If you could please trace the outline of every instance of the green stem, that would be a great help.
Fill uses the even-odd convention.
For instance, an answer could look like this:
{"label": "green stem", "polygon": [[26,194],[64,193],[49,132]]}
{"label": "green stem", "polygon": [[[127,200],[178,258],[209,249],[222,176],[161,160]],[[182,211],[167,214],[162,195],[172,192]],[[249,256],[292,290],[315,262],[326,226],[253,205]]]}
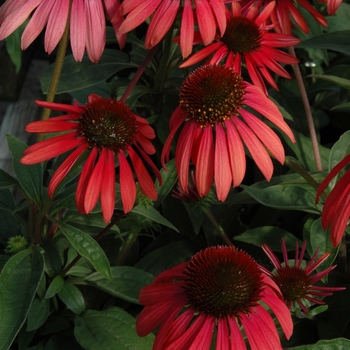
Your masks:
{"label": "green stem", "polygon": [[124,262],[131,248],[138,236],[139,232],[139,230],[135,231],[136,232],[131,231],[128,237],[124,242],[121,248],[116,261],[115,265],[118,266],[122,265]]}
{"label": "green stem", "polygon": [[203,210],[204,214],[206,215],[213,225],[216,230],[217,231],[228,246],[232,246],[233,247],[234,245],[226,234],[224,230],[217,222],[214,216],[210,210],[206,208],[204,209]]}
{"label": "green stem", "polygon": [[[315,161],[317,170],[322,172],[322,165],[320,153],[318,145],[316,132],[312,114],[311,109],[306,90],[301,73],[300,69],[298,64],[293,64],[294,73],[298,84],[301,95],[308,124],[310,136],[313,148]],[[290,54],[296,57],[294,47],[289,47],[288,50]]]}
{"label": "green stem", "polygon": [[145,70],[148,64],[151,60],[157,51],[159,47],[159,44],[158,44],[150,50],[142,63],[138,69],[127,87],[122,96],[120,100],[121,101],[125,103],[130,93],[133,89],[138,81]]}
{"label": "green stem", "polygon": [[340,271],[347,275],[348,270],[347,267],[347,250],[346,246],[345,235],[343,235],[340,245],[339,250],[338,256],[339,266]]}
{"label": "green stem", "polygon": [[[69,29],[70,15],[72,0],[71,0],[69,6],[67,21],[64,32],[59,44],[55,61],[54,68],[49,87],[46,99],[47,102],[53,102],[55,98],[56,92],[60,77],[67,48],[69,39]],[[50,116],[50,109],[45,108],[42,115],[42,120],[47,120]],[[38,139],[42,140],[45,134],[39,134]]]}

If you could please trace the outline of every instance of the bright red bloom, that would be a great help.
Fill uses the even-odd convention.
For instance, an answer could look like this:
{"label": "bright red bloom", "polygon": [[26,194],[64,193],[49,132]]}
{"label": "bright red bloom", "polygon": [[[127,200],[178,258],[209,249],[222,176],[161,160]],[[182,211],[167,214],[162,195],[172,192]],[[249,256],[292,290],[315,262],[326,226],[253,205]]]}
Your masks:
{"label": "bright red bloom", "polygon": [[119,175],[120,189],[124,212],[129,212],[133,207],[136,197],[136,186],[133,173],[126,156],[128,154],[142,190],[149,198],[156,200],[157,196],[155,186],[143,162],[142,158],[152,167],[160,182],[161,181],[159,172],[147,155],[155,153],[155,149],[149,140],[155,137],[153,129],[149,126],[147,121],[134,114],[127,105],[120,101],[110,98],[102,98],[93,94],[89,96],[89,103],[82,106],[35,101],[39,106],[69,113],[48,120],[32,122],[26,126],[26,131],[37,133],[48,133],[67,132],[37,143],[27,148],[21,160],[22,164],[35,164],[58,156],[75,148],[73,152],[65,159],[52,176],[48,189],[49,196],[53,197],[56,188],[83,153],[88,152],[89,154],[81,172],[75,196],[77,207],[80,213],[90,213],[100,197],[103,216],[106,223],[110,220],[114,212],[115,198],[115,156],[119,164]]}
{"label": "bright red bloom", "polygon": [[262,267],[262,269],[278,286],[288,307],[291,308],[295,301],[305,313],[309,313],[307,307],[304,305],[303,300],[307,300],[317,304],[324,304],[326,303],[318,298],[326,296],[331,296],[334,291],[340,291],[346,289],[342,287],[325,287],[316,285],[312,285],[319,281],[337,266],[334,265],[324,270],[313,275],[310,274],[315,270],[327,259],[330,254],[329,252],[324,254],[319,258],[317,259],[319,250],[318,248],[304,269],[302,265],[307,242],[305,240],[300,253],[298,242],[296,242],[296,247],[294,263],[291,267],[289,264],[285,242],[282,238],[282,250],[284,262],[283,266],[271,249],[265,243],[262,247],[264,251],[269,258],[277,270],[273,273]]}
{"label": "bright red bloom", "polygon": [[[70,0],[8,0],[0,7],[0,41],[8,36],[22,24],[29,16],[33,12],[32,16],[22,35],[21,42],[21,47],[24,51],[37,37],[46,25],[45,42],[45,49],[50,55],[59,42],[63,34],[68,18]],[[83,57],[85,48],[91,61],[96,62],[100,59],[106,42],[106,19],[105,10],[112,22],[118,42],[121,47],[125,46],[126,36],[120,34],[118,30],[123,18],[118,14],[120,5],[119,0],[72,0],[72,4],[70,18],[70,38],[73,55],[76,61],[81,61]]]}
{"label": "bright red bloom", "polygon": [[[350,215],[350,171],[348,170],[339,180],[328,196],[324,204],[322,214],[322,225],[325,230],[330,226],[331,242],[334,247],[338,246],[346,229]],[[334,177],[350,162],[350,154],[349,154],[335,166],[319,186],[316,196],[316,203],[318,203],[320,195],[321,195]]]}
{"label": "bright red bloom", "polygon": [[179,184],[184,191],[188,193],[188,173],[191,159],[196,168],[196,184],[199,195],[204,196],[209,192],[214,178],[218,200],[224,201],[232,185],[239,186],[245,176],[246,164],[244,146],[246,146],[255,162],[267,180],[271,178],[273,171],[273,165],[268,151],[282,164],[285,158],[283,146],[279,138],[271,128],[245,108],[246,106],[261,114],[268,119],[280,129],[294,142],[294,136],[275,104],[258,88],[246,82],[230,68],[217,65],[205,65],[192,72],[183,82],[180,92],[180,105],[173,113],[170,120],[170,133],[164,145],[162,153],[162,162],[164,167],[169,158],[172,141],[178,129],[184,122],[177,144],[175,154],[176,168],[179,178]]}
{"label": "bright red bloom", "polygon": [[268,306],[276,316],[287,338],[292,335],[293,325],[289,310],[280,299],[277,285],[260,271],[259,266],[248,254],[234,247],[217,246],[208,248],[199,252],[187,263],[180,264],[156,277],[152,284],[143,288],[140,293],[139,300],[141,304],[145,306],[136,322],[137,333],[141,336],[147,335],[159,326],[152,350],[186,349],[191,350],[208,350],[215,346],[217,350],[228,349],[247,349],[242,333],[242,327],[252,350],[275,350],[282,349],[276,327],[270,313],[262,305]]}
{"label": "bright red bloom", "polygon": [[269,69],[275,73],[285,78],[291,79],[291,77],[283,67],[278,63],[291,64],[300,62],[297,58],[275,48],[293,46],[299,44],[300,40],[292,36],[278,33],[269,33],[270,26],[264,26],[265,21],[269,17],[275,6],[275,2],[271,2],[259,15],[256,7],[251,7],[247,13],[243,15],[239,3],[232,3],[232,12],[226,10],[227,20],[227,25],[226,30],[223,36],[218,36],[216,42],[209,45],[195,54],[179,67],[187,67],[198,62],[212,54],[214,54],[208,63],[213,64],[218,64],[225,60],[225,65],[232,68],[236,73],[241,74],[241,69],[242,63],[245,63],[249,74],[254,84],[267,93],[263,78],[274,88],[278,90],[275,80],[269,72]]}
{"label": "bright red bloom", "polygon": [[[292,17],[296,24],[304,33],[309,33],[309,30],[307,22],[297,8],[293,0],[277,0],[274,10],[271,14],[271,18],[270,20],[274,27],[277,32],[279,32],[290,35],[292,32],[292,22],[290,17]],[[326,18],[322,15],[306,0],[297,0],[298,4],[306,9],[315,19],[319,23],[324,26],[328,26]],[[264,8],[268,6],[273,0],[243,0],[239,3],[241,3],[243,9],[245,10],[253,6],[263,7]]]}
{"label": "bright red bloom", "polygon": [[147,49],[150,49],[160,42],[172,25],[181,7],[182,7],[181,17],[180,40],[180,46],[183,57],[187,57],[191,53],[194,34],[194,25],[197,21],[200,34],[205,45],[211,43],[215,36],[217,27],[222,35],[226,27],[225,6],[223,0],[184,0],[183,3],[179,0],[124,0],[120,7],[121,15],[128,15],[120,28],[120,33],[127,33],[137,27],[153,14],[146,36],[145,44]]}

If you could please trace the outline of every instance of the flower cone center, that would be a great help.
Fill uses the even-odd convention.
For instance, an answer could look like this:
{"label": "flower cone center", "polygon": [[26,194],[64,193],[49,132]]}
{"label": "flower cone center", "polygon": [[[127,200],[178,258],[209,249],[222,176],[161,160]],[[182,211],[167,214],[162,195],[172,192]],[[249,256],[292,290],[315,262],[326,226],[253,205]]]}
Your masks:
{"label": "flower cone center", "polygon": [[184,81],[180,90],[180,104],[182,109],[189,117],[197,122],[203,127],[209,125],[213,126],[217,123],[222,123],[233,114],[238,114],[239,108],[243,105],[244,85],[243,79],[230,68],[216,65],[204,65],[191,73]]}
{"label": "flower cone center", "polygon": [[248,254],[233,247],[210,247],[196,254],[189,262],[184,273],[186,275],[184,288],[188,297],[189,303],[199,311],[217,318],[229,316],[237,316],[241,313],[248,313],[252,307],[256,306],[260,298],[260,294],[263,288],[261,274],[257,264]]}
{"label": "flower cone center", "polygon": [[251,20],[245,17],[241,16],[239,17],[234,17],[229,20],[228,19],[226,31],[221,39],[226,46],[233,52],[242,54],[251,52],[256,50],[260,47],[261,37],[261,32],[258,26]]}
{"label": "flower cone center", "polygon": [[286,266],[279,270],[277,275],[271,277],[276,284],[277,284],[281,291],[285,300],[289,301],[293,301],[304,297],[307,292],[310,283],[307,275],[302,269],[295,267]]}
{"label": "flower cone center", "polygon": [[120,101],[110,98],[103,98],[101,99],[97,99],[86,105],[85,111],[79,118],[81,135],[86,137],[87,141],[91,147],[108,148],[117,153],[121,150],[124,150],[134,142],[134,136],[137,131],[137,122],[134,114],[127,105]]}

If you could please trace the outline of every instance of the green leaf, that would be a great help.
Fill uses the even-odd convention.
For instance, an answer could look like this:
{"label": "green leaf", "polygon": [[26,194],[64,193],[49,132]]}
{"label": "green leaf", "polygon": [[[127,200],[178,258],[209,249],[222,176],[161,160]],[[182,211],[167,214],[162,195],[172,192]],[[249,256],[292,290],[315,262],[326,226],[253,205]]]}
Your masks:
{"label": "green leaf", "polygon": [[44,261],[43,256],[39,250],[30,248],[19,253],[10,258],[4,267],[0,276],[0,349],[4,350],[8,349],[25,321],[39,284],[44,271]]}
{"label": "green leaf", "polygon": [[51,298],[59,292],[64,285],[64,283],[65,283],[63,278],[61,275],[57,275],[51,282],[48,288],[44,297],[45,299],[49,299]]}
{"label": "green leaf", "polygon": [[349,40],[350,34],[350,29],[345,31],[340,31],[322,34],[306,40],[302,41],[296,48],[320,48],[330,50],[332,50],[350,55],[350,44]]}
{"label": "green leaf", "polygon": [[350,111],[350,102],[346,102],[348,103],[343,103],[335,106],[330,110],[341,110]]}
{"label": "green leaf", "polygon": [[80,290],[75,286],[69,283],[65,282],[63,286],[58,293],[58,296],[66,306],[76,314],[81,314],[85,309],[85,303],[84,298]]}
{"label": "green leaf", "polygon": [[290,350],[346,350],[350,349],[350,340],[343,338],[337,338],[339,339],[326,340],[322,340],[312,345],[306,345],[290,348],[287,349]]}
{"label": "green leaf", "polygon": [[[57,89],[57,94],[74,91],[88,87],[104,81],[119,71],[123,69],[132,67],[137,68],[135,64],[128,62],[129,58],[125,53],[115,50],[109,49],[105,49],[98,63],[92,63],[86,54],[81,62],[76,62],[72,54],[65,58],[59,83]],[[40,77],[43,93],[47,93],[53,71],[54,65],[52,64],[44,70]]]}
{"label": "green leaf", "polygon": [[241,185],[242,188],[252,197],[261,204],[278,209],[291,210],[299,210],[311,213],[320,214],[321,210],[321,206],[315,204],[315,190],[309,185],[280,184],[282,185],[275,185],[262,189],[257,188],[250,186]]}
{"label": "green leaf", "polygon": [[28,147],[24,143],[14,137],[10,135],[7,135],[8,146],[12,154],[13,160],[13,168],[15,172],[20,185],[23,190],[36,204],[40,206],[41,201],[42,197],[43,177],[43,169],[42,164],[28,165],[24,165],[19,162],[23,155],[23,151]]}
{"label": "green leaf", "polygon": [[5,38],[6,46],[7,51],[10,57],[16,68],[16,74],[19,72],[22,64],[22,59],[21,40],[21,36],[27,24],[26,20],[21,26],[16,29],[13,33]]}
{"label": "green leaf", "polygon": [[75,318],[75,324],[74,335],[81,346],[86,350],[109,350],[113,349],[124,350],[151,350],[154,342],[154,335],[152,334],[142,338],[137,335],[135,329],[135,319],[125,311],[116,307],[112,307],[102,311],[88,310],[81,315]]}
{"label": "green leaf", "polygon": [[5,170],[0,169],[0,190],[5,189],[19,185],[18,181],[13,177],[4,171]]}
{"label": "green leaf", "polygon": [[78,229],[63,222],[50,218],[61,230],[65,236],[80,255],[87,259],[94,267],[100,274],[111,280],[111,276],[110,265],[107,256],[97,242],[90,236],[84,232]]}
{"label": "green leaf", "polygon": [[[350,153],[350,131],[346,131],[345,133],[341,135],[339,139],[333,146],[330,153],[329,158],[329,163],[328,170],[331,171],[346,155]],[[337,180],[338,176],[337,174],[334,179],[331,181],[330,185],[331,189],[335,184]]]}
{"label": "green leaf", "polygon": [[284,238],[287,248],[287,250],[291,250],[295,249],[296,241],[302,244],[302,241],[298,240],[294,235],[289,232],[278,227],[270,226],[265,226],[248,230],[242,234],[235,236],[234,239],[235,240],[255,245],[259,247],[264,243],[268,245],[273,251],[278,252],[282,252],[281,243],[281,239]]}
{"label": "green leaf", "polygon": [[27,327],[26,329],[28,333],[29,332],[37,329],[44,324],[47,319],[49,315],[50,309],[50,302],[47,300],[39,299],[35,299],[32,304],[29,313],[28,312]]}
{"label": "green leaf", "polygon": [[167,170],[162,169],[161,168],[160,173],[162,177],[162,184],[160,187],[158,180],[156,180],[156,187],[158,195],[158,199],[157,200],[154,204],[154,208],[157,208],[163,201],[173,188],[177,181],[177,174],[175,168],[175,161],[176,160],[172,159],[166,165]]}
{"label": "green leaf", "polygon": [[312,75],[309,75],[309,77],[312,77],[322,79],[330,82],[340,86],[348,90],[350,90],[350,80],[342,78],[336,76],[328,75],[321,75],[316,74]]}
{"label": "green leaf", "polygon": [[96,272],[84,278],[87,283],[96,287],[114,296],[130,302],[138,304],[139,303],[138,299],[140,290],[145,286],[151,284],[154,278],[154,276],[142,270],[138,269],[134,267],[125,266],[111,267],[112,276],[113,280],[108,280]]}
{"label": "green leaf", "polygon": [[198,249],[191,241],[181,240],[167,245],[157,249],[148,254],[137,262],[135,265],[135,267],[142,269],[156,276],[163,271],[181,263],[188,260]]}
{"label": "green leaf", "polygon": [[45,273],[46,271],[50,278],[51,277],[55,276],[61,272],[62,266],[62,260],[59,252],[55,243],[53,239],[49,238],[43,238],[41,243],[41,247],[44,249],[45,253],[44,252],[45,266]]}
{"label": "green leaf", "polygon": [[134,207],[132,211],[134,213],[138,214],[158,223],[170,228],[176,231],[177,232],[179,232],[175,226],[173,225],[166,219],[156,210],[152,207],[146,207],[139,205],[135,207]]}

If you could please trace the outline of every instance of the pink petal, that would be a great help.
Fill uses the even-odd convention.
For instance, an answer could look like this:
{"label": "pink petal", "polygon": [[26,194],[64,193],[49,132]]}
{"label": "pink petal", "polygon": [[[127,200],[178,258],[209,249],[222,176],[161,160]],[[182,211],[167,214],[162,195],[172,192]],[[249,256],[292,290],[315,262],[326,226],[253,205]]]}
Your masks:
{"label": "pink petal", "polygon": [[86,39],[86,17],[84,5],[84,0],[74,0],[72,3],[71,13],[70,20],[70,39],[72,51],[75,60],[79,62],[82,61],[84,55]]}
{"label": "pink petal", "polygon": [[213,181],[214,169],[214,147],[213,134],[212,127],[209,125],[204,128],[202,136],[200,143],[198,154],[198,162],[196,168],[196,182],[199,196],[203,196],[207,195],[211,187]]}
{"label": "pink petal", "polygon": [[134,177],[129,164],[126,159],[124,155],[120,151],[118,154],[119,165],[120,179],[120,187],[121,197],[123,205],[124,213],[131,211],[134,205],[136,197],[136,187]]}
{"label": "pink petal", "polygon": [[224,130],[221,124],[216,124],[216,138],[215,151],[214,174],[214,178],[216,187],[216,191],[218,199],[222,201],[225,201],[229,192],[232,182],[231,168],[229,160],[230,160],[228,149],[228,145],[226,139],[226,135]]}
{"label": "pink petal", "polygon": [[228,317],[228,321],[230,329],[231,337],[231,345],[230,350],[246,350],[246,347],[244,339],[240,330],[234,317]]}
{"label": "pink petal", "polygon": [[106,149],[107,154],[106,159],[104,166],[103,173],[103,180],[101,190],[101,204],[102,212],[105,223],[108,223],[111,219],[113,215],[114,211],[115,201],[115,173],[114,154],[112,150]]}
{"label": "pink petal", "polygon": [[204,45],[210,44],[213,40],[215,36],[216,30],[216,25],[214,16],[211,8],[207,0],[194,0],[196,8],[197,20],[200,33],[203,40]]}
{"label": "pink petal", "polygon": [[184,0],[183,11],[180,32],[180,47],[182,54],[182,58],[187,58],[192,51],[193,40],[194,36],[194,18],[192,4],[192,0]]}

